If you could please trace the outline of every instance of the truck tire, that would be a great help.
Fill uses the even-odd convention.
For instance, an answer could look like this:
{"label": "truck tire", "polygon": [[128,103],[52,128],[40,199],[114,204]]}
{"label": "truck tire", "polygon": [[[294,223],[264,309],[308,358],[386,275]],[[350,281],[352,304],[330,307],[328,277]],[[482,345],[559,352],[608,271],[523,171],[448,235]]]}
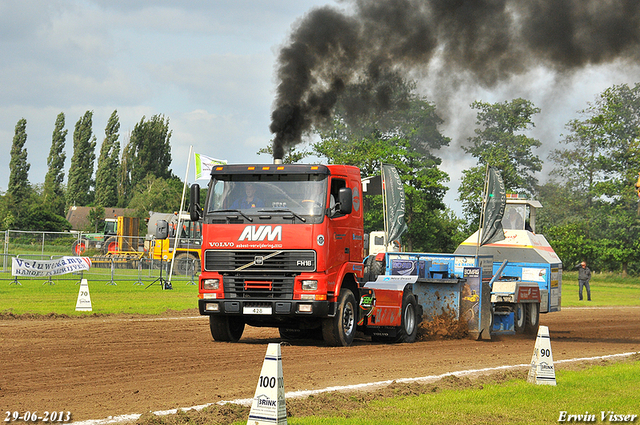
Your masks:
{"label": "truck tire", "polygon": [[87,248],[87,241],[85,240],[81,240],[79,241],[77,240],[73,242],[72,247],[72,251],[73,255],[77,256],[81,256],[86,252]]}
{"label": "truck tire", "polygon": [[209,316],[210,331],[212,336],[215,341],[226,342],[238,342],[243,333],[245,325],[244,321],[240,318],[224,316],[223,317],[217,316]]}
{"label": "truck tire", "polygon": [[379,261],[375,259],[375,256],[371,262],[370,269],[370,275],[371,281],[375,281],[379,275],[384,275],[386,271],[386,266],[384,261]]}
{"label": "truck tire", "polygon": [[532,335],[537,335],[538,331],[539,323],[539,313],[540,307],[539,303],[531,303],[527,305],[526,312],[526,316],[525,333]]}
{"label": "truck tire", "polygon": [[375,280],[375,277],[373,276],[372,269],[372,264],[375,260],[375,257],[370,255],[365,259],[363,271],[363,279],[364,283],[370,282]]}
{"label": "truck tire", "polygon": [[357,305],[352,291],[343,287],[338,298],[338,304],[335,317],[324,319],[322,325],[322,332],[324,341],[330,346],[349,346],[353,341],[356,331],[356,323]]}
{"label": "truck tire", "polygon": [[514,329],[516,334],[520,334],[524,333],[526,322],[527,316],[526,311],[527,309],[524,303],[516,303],[514,310]]}
{"label": "truck tire", "polygon": [[418,318],[418,308],[415,296],[409,291],[405,291],[403,295],[402,306],[401,326],[397,328],[396,336],[372,335],[372,342],[389,343],[410,343],[415,342],[417,335],[419,323]]}
{"label": "truck tire", "polygon": [[410,291],[405,291],[403,296],[402,307],[401,327],[398,331],[395,342],[400,343],[413,343],[416,338],[419,324],[417,303],[414,295]]}

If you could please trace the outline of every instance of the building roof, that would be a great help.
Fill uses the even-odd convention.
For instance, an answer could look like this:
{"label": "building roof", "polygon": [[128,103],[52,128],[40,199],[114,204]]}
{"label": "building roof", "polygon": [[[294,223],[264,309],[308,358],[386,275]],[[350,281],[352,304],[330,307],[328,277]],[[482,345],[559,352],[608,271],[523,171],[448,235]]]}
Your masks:
{"label": "building roof", "polygon": [[[66,218],[72,226],[72,230],[83,231],[94,231],[96,230],[91,228],[91,224],[89,218],[89,212],[93,207],[87,207],[71,206],[68,211]],[[104,208],[105,218],[114,218],[118,216],[133,216],[136,210],[123,208]]]}

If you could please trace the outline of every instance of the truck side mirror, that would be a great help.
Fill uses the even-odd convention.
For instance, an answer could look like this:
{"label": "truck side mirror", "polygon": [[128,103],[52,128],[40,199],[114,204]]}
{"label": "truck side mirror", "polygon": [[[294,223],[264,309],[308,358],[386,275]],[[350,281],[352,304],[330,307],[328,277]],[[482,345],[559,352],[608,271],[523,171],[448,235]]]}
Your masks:
{"label": "truck side mirror", "polygon": [[342,214],[350,214],[352,211],[352,189],[344,187],[339,189],[339,195],[338,193],[339,203],[339,212]]}
{"label": "truck side mirror", "polygon": [[155,235],[156,239],[166,239],[168,236],[169,229],[168,228],[168,222],[165,220],[158,220],[156,223],[156,228]]}
{"label": "truck side mirror", "polygon": [[193,184],[190,189],[190,206],[189,210],[190,216],[191,221],[194,222],[199,221],[202,217],[202,208],[200,205],[200,186],[197,184]]}

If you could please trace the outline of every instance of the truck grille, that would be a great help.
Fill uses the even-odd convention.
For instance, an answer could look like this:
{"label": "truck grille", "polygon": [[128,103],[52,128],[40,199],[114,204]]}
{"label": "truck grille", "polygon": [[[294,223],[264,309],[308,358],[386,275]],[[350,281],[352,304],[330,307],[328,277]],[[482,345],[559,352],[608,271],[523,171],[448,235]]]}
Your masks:
{"label": "truck grille", "polygon": [[223,273],[243,273],[264,272],[289,273],[312,272],[316,270],[316,253],[312,250],[206,250],[204,254],[204,269],[207,271],[215,271]]}
{"label": "truck grille", "polygon": [[225,298],[230,299],[236,298],[277,299],[293,299],[294,277],[274,276],[265,275],[248,277],[244,276],[224,275],[224,288]]}

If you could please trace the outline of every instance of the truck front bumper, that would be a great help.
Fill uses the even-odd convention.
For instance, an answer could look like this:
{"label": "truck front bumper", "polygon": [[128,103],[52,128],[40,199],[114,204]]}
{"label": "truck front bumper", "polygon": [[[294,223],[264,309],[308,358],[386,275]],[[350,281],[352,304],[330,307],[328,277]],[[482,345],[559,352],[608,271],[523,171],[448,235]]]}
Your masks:
{"label": "truck front bumper", "polygon": [[199,299],[199,311],[201,315],[224,315],[245,316],[257,319],[261,317],[265,318],[272,317],[334,317],[336,304],[328,301],[298,300],[243,299]]}

